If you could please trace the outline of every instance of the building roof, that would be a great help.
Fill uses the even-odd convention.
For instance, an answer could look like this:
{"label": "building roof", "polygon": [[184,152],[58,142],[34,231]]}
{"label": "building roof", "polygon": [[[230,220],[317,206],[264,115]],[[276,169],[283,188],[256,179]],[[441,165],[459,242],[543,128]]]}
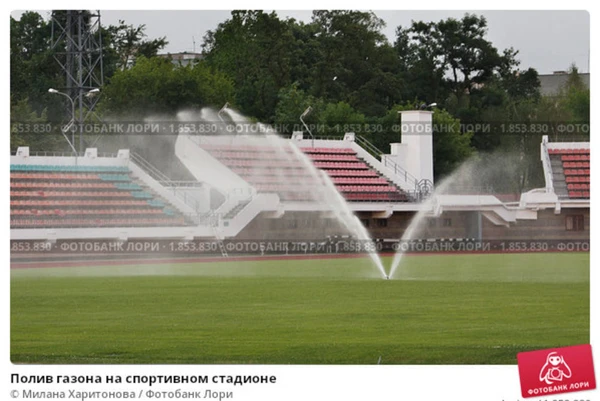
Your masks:
{"label": "building roof", "polygon": [[[565,71],[558,71],[551,74],[541,74],[538,76],[540,83],[540,92],[542,96],[555,96],[559,94],[560,90],[564,87],[567,82],[569,75],[569,73]],[[584,85],[589,89],[590,87],[590,73],[580,73],[579,75]]]}
{"label": "building roof", "polygon": [[203,59],[204,55],[202,53],[186,52],[182,52],[180,53],[173,53],[159,54],[156,56],[168,59],[170,59],[173,64],[184,66],[197,62]]}

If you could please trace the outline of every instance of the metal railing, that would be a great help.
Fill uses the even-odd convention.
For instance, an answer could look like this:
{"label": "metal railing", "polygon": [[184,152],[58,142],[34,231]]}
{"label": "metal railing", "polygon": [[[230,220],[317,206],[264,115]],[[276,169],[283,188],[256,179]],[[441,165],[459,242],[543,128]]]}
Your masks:
{"label": "metal railing", "polygon": [[381,161],[382,156],[383,152],[373,144],[365,138],[359,135],[355,135],[355,142],[358,144],[370,154]]}
{"label": "metal railing", "polygon": [[225,220],[230,220],[232,219],[240,213],[251,203],[252,199],[253,198],[248,198],[250,199],[240,201],[237,205],[221,217]]}
{"label": "metal railing", "polygon": [[170,178],[163,173],[151,164],[138,154],[134,152],[130,152],[130,158],[150,175],[154,180],[159,181],[171,182]]}
{"label": "metal railing", "polygon": [[590,134],[580,133],[568,134],[570,133],[549,133],[548,136],[551,136],[551,143],[566,143],[573,142],[571,143],[590,142]]}
{"label": "metal railing", "polygon": [[172,187],[167,189],[171,189],[174,195],[194,210],[200,210],[201,206],[201,204],[196,197],[192,196],[187,193],[187,191],[177,191],[178,187]]}
{"label": "metal railing", "polygon": [[393,170],[396,175],[400,177],[404,177],[404,181],[408,183],[412,181],[415,185],[415,189],[417,187],[419,180],[403,168],[393,161],[387,158],[383,157],[384,153],[378,148],[373,144],[365,138],[357,135],[355,138],[355,142],[358,144],[370,154],[383,163],[387,167]]}
{"label": "metal railing", "polygon": [[[196,197],[191,196],[185,191],[177,190],[184,187],[187,188],[191,187],[190,182],[188,181],[173,181],[167,176],[138,154],[134,152],[130,152],[130,159],[134,162],[147,173],[163,187],[168,191],[172,191],[173,195],[178,198],[194,210],[200,210],[200,203]],[[179,185],[183,182],[189,183],[187,185]]]}
{"label": "metal railing", "polygon": [[[77,152],[55,151],[29,151],[29,157],[84,157],[86,153],[82,152]],[[116,158],[118,154],[114,153],[102,152],[101,153],[97,153],[97,157],[110,158]],[[17,156],[17,151],[11,151],[11,156]]]}
{"label": "metal railing", "polygon": [[407,200],[410,202],[420,202],[430,197],[432,193],[428,192],[425,193],[418,190],[413,190],[409,191],[404,191],[407,195],[409,199]]}
{"label": "metal railing", "polygon": [[482,195],[480,194],[490,195],[499,193],[493,185],[464,186],[453,185],[449,187],[447,191],[444,192],[444,194],[452,195],[459,194],[469,194]]}
{"label": "metal railing", "polygon": [[184,216],[181,219],[175,218],[170,221],[165,218],[161,222],[151,221],[145,221],[141,219],[134,221],[123,219],[121,223],[111,222],[108,224],[106,218],[89,219],[85,221],[81,219],[77,220],[62,219],[59,221],[52,221],[49,219],[31,219],[12,219],[10,225],[11,229],[33,229],[66,228],[70,229],[75,228],[137,228],[146,227],[159,228],[176,227],[191,226],[186,222]]}
{"label": "metal railing", "polygon": [[185,187],[186,188],[200,188],[205,186],[205,184],[201,182],[195,181],[158,181],[162,185],[166,187],[172,188],[174,187],[181,188]]}
{"label": "metal railing", "polygon": [[[33,151],[35,152],[30,151],[28,156],[43,156],[41,157],[52,156],[73,157],[79,156],[79,154],[74,152],[54,151]],[[11,155],[13,156],[17,156],[17,151],[11,151]]]}
{"label": "metal railing", "polygon": [[222,216],[218,213],[214,213],[214,211],[208,211],[210,212],[198,213],[182,213],[181,215],[188,221],[196,225],[214,226],[218,224]]}
{"label": "metal railing", "polygon": [[313,136],[315,137],[310,139],[319,140],[342,140],[344,137],[344,135],[322,135],[320,136]]}
{"label": "metal railing", "polygon": [[410,183],[410,182],[414,183],[415,188],[417,188],[419,180],[413,176],[404,169],[399,166],[393,161],[387,158],[383,158],[383,162],[384,166],[389,168],[389,169],[393,170],[394,174],[399,177],[403,177],[406,183]]}

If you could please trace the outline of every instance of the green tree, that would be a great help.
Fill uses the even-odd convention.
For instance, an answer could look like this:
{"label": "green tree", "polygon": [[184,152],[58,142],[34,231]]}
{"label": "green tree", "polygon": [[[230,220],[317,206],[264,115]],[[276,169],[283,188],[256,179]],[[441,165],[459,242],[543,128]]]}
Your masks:
{"label": "green tree", "polygon": [[[535,105],[540,99],[538,74],[534,69],[519,70],[518,52],[511,47],[499,52],[487,38],[487,20],[482,16],[466,14],[460,19],[450,18],[436,22],[415,22],[407,29],[398,28],[395,47],[402,60],[404,80],[410,84],[408,95],[439,104],[464,124],[469,124],[474,127],[495,127],[490,131],[475,129],[471,141],[472,147],[483,152],[493,152],[498,149],[505,151],[517,150],[521,152],[531,140],[512,132],[508,136],[497,131],[501,125],[524,124],[531,119]],[[443,161],[452,155],[440,155]]]}
{"label": "green tree", "polygon": [[62,142],[56,136],[57,132],[49,133],[31,132],[27,128],[39,123],[50,123],[57,126],[63,115],[63,106],[61,102],[52,102],[47,90],[60,82],[59,69],[49,48],[51,31],[50,26],[39,13],[27,11],[23,13],[18,21],[10,16],[10,101],[11,123],[11,150],[19,146],[30,146],[33,150],[50,149],[60,149]]}
{"label": "green tree", "polygon": [[[480,105],[469,100],[463,101],[463,98],[473,98],[475,94],[483,98],[478,102],[493,102],[494,91],[499,88],[511,97],[532,98],[539,97],[539,83],[536,70],[530,69],[521,72],[517,68],[519,62],[516,58],[518,52],[511,48],[499,52],[487,38],[487,22],[485,17],[467,13],[460,19],[450,18],[436,22],[413,22],[409,28],[397,27],[394,47],[401,62],[401,73],[404,82],[408,82],[404,95],[408,99],[415,98],[422,99],[429,103],[434,102],[452,109],[463,122],[472,122],[481,109]],[[491,90],[485,89],[491,86]]]}
{"label": "green tree", "polygon": [[60,68],[53,58],[52,53],[49,49],[51,30],[50,26],[37,12],[24,12],[19,20],[10,17],[10,58],[11,62],[10,79],[11,101],[15,102],[27,98],[32,109],[39,113],[48,108],[49,117],[55,120],[59,118],[55,115],[60,113],[60,107],[48,107],[48,89],[60,81]]}
{"label": "green tree", "polygon": [[146,58],[142,56],[138,58],[136,64],[129,69],[117,71],[104,90],[102,101],[99,107],[102,112],[110,116],[121,115],[142,117],[154,114],[171,114],[185,107],[219,106],[225,103],[233,93],[233,86],[229,79],[223,74],[213,70],[205,64],[201,62],[193,66],[189,65],[184,67],[175,65],[168,60],[160,58]]}
{"label": "green tree", "polygon": [[487,22],[485,17],[472,14],[466,14],[460,21],[452,18],[438,22],[434,33],[437,37],[443,59],[443,64],[451,74],[450,85],[453,92],[459,96],[467,92],[475,85],[485,84],[505,62],[491,42],[485,39],[487,31]]}
{"label": "green tree", "polygon": [[[119,20],[119,24],[115,26],[110,25],[104,29],[103,40],[106,44],[103,50],[109,54],[114,54],[114,58],[108,58],[108,60],[113,62],[115,67],[122,70],[134,64],[136,59],[140,57],[150,58],[156,56],[156,54],[168,44],[166,37],[148,40],[145,31],[146,26],[143,24],[136,27],[130,24],[126,24],[124,20]],[[107,66],[110,68],[114,66]]]}
{"label": "green tree", "polygon": [[60,132],[60,126],[49,123],[46,109],[39,112],[32,109],[28,99],[13,100],[11,95],[10,122],[10,143],[11,151],[16,151],[17,147],[28,146],[33,151],[53,151],[51,150],[70,152],[71,150],[66,140]]}
{"label": "green tree", "polygon": [[590,123],[590,90],[586,88],[579,74],[578,69],[575,64],[572,64],[569,70],[569,76],[564,89],[563,87],[561,95],[564,97],[562,104],[568,111],[570,115],[570,121],[577,123]]}
{"label": "green tree", "polygon": [[299,23],[292,19],[280,20],[275,13],[268,14],[261,11],[235,11],[230,18],[205,36],[203,45],[208,64],[231,76],[235,84],[236,102],[242,111],[266,122],[274,121],[280,90],[296,82],[298,88],[315,97],[334,103],[344,101],[361,113],[371,116],[384,114],[387,109],[400,100],[402,84],[398,75],[398,62],[394,51],[381,31],[384,24],[375,14],[369,12],[347,11],[315,11],[309,24]]}
{"label": "green tree", "polygon": [[293,84],[280,90],[275,114],[274,122],[281,134],[287,135],[296,130],[305,130],[300,121],[300,117],[310,106],[312,111],[302,119],[308,124],[315,125],[321,121],[321,114],[324,108],[324,104],[322,100],[316,98],[311,95],[307,94],[304,90],[300,89],[298,83]]}
{"label": "green tree", "polygon": [[281,90],[279,96],[279,101],[277,105],[275,120],[276,125],[282,134],[290,134],[294,130],[299,130],[306,131],[300,121],[300,117],[310,106],[311,110],[303,119],[309,127],[313,135],[319,135],[342,136],[348,131],[353,130],[353,126],[359,126],[364,124],[366,119],[364,115],[345,102],[330,103],[326,103],[321,99],[313,96],[298,88],[299,84],[295,83]]}
{"label": "green tree", "polygon": [[473,154],[475,150],[471,145],[473,134],[472,132],[461,132],[460,120],[457,119],[444,110],[435,109],[433,116],[434,131],[433,129],[434,175],[437,181],[449,174]]}
{"label": "green tree", "polygon": [[[325,108],[321,114],[320,118],[320,122],[324,127],[324,135],[342,135],[346,133],[346,131],[356,131],[358,127],[364,126],[365,122],[365,116],[357,111],[347,103],[343,102],[336,103],[330,103],[326,104]],[[362,133],[360,131],[356,133]]]}
{"label": "green tree", "polygon": [[363,114],[370,116],[382,116],[386,110],[401,99],[402,83],[398,74],[399,64],[393,48],[388,42],[381,30],[385,25],[384,21],[371,12],[333,10],[335,11],[314,11],[312,21],[316,31],[316,46],[317,58],[308,78],[311,83],[311,94],[331,102],[344,101]]}
{"label": "green tree", "polygon": [[590,120],[590,90],[586,88],[578,72],[576,66],[572,65],[569,71],[569,76],[566,83],[557,95],[541,97],[531,112],[531,120],[545,127],[545,134],[549,135],[551,141],[589,141],[589,130],[580,130],[569,132],[565,131],[565,124],[589,124]]}
{"label": "green tree", "polygon": [[[10,78],[11,100],[11,120],[25,119],[39,121],[40,118],[57,126],[64,122],[66,112],[70,109],[70,103],[65,103],[65,99],[48,93],[48,88],[60,88],[65,86],[65,77],[56,58],[65,62],[64,56],[59,53],[67,42],[57,43],[52,50],[52,22],[45,19],[38,13],[29,11],[22,14],[18,20],[10,16],[10,57],[11,61]],[[103,59],[104,66],[103,71],[105,78],[109,78],[117,68],[119,61],[130,56],[152,56],[167,43],[165,39],[145,40],[144,25],[136,28],[121,21],[119,26],[102,27]],[[34,148],[45,147],[55,149],[54,145],[40,136],[31,135],[25,136],[23,132],[11,132],[11,142],[17,144],[29,144]],[[54,11],[54,16],[64,27],[66,22],[66,11]],[[84,21],[88,20],[89,11],[79,10],[84,16]],[[60,147],[64,140],[58,131],[58,143]],[[100,74],[99,67],[95,74]]]}
{"label": "green tree", "polygon": [[207,64],[224,73],[233,80],[235,87],[235,99],[228,100],[234,100],[242,112],[253,116],[262,121],[272,122],[275,114],[275,110],[280,89],[291,84],[292,71],[295,42],[292,27],[294,20],[280,20],[274,12],[268,14],[262,11],[233,11],[231,18],[221,24],[213,31],[209,31],[204,38],[203,47]]}
{"label": "green tree", "polygon": [[444,86],[445,67],[440,57],[440,48],[433,34],[435,23],[413,22],[410,28],[405,28],[398,26],[396,30],[396,39],[394,46],[400,65],[399,75],[404,83],[402,90],[402,96],[404,100],[421,99],[428,103],[439,102],[447,96]]}

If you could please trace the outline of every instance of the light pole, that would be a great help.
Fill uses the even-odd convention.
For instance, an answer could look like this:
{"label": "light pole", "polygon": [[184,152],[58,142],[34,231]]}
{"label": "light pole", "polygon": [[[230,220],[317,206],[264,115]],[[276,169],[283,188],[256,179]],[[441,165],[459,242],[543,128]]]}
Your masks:
{"label": "light pole", "polygon": [[[229,108],[229,104],[227,101],[224,106],[218,111],[217,115],[220,120],[223,124],[223,128],[227,130],[228,124],[223,117],[223,115]],[[232,118],[231,119],[234,125],[234,128],[233,135],[230,136],[230,144],[233,144],[236,133],[237,125],[236,121]]]}
{"label": "light pole", "polygon": [[93,97],[99,93],[100,91],[100,89],[99,88],[95,88],[90,90],[86,93],[85,92],[85,96],[89,98]]}
{"label": "light pole", "polygon": [[64,126],[61,130],[65,138],[71,147],[74,153],[77,154],[77,152],[74,146],[74,131],[71,132],[71,142],[68,138],[65,133],[71,128],[74,122],[75,118],[75,105],[73,99],[69,95],[52,88],[48,88],[48,92],[52,94],[57,94],[61,95],[65,97],[70,101],[72,108],[71,119],[68,124]]}
{"label": "light pole", "polygon": [[[68,94],[64,93],[52,88],[48,88],[48,92],[52,94],[57,94],[61,95],[65,97],[70,101],[72,108],[71,119],[67,125],[62,129],[63,134],[69,143],[73,151],[77,154],[77,151],[74,146],[75,141],[74,137],[75,133],[72,130],[71,141],[69,141],[67,135],[66,137],[66,132],[71,128],[75,121],[75,105],[74,101]],[[100,88],[94,88],[82,94],[88,98],[94,96],[100,92]],[[83,121],[81,121],[79,125],[80,147],[80,152],[83,152],[83,143],[82,132],[83,128],[82,125]]]}
{"label": "light pole", "polygon": [[424,110],[432,108],[437,106],[437,103],[425,104],[425,103],[420,106],[421,111],[422,110]]}
{"label": "light pole", "polygon": [[224,118],[223,120],[222,113],[223,113],[229,108],[229,104],[227,101],[224,106],[218,111],[217,115],[220,120],[224,123],[225,123]]}
{"label": "light pole", "polygon": [[312,111],[312,107],[310,106],[301,114],[300,119],[300,120],[308,132],[311,137],[312,141],[312,145],[314,148],[314,137],[308,126],[306,124],[304,120],[302,119],[305,117]]}

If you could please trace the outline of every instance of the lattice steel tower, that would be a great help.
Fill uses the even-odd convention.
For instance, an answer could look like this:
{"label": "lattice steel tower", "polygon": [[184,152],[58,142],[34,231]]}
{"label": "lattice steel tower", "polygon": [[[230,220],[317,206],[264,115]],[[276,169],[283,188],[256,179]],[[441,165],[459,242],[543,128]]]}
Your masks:
{"label": "lattice steel tower", "polygon": [[61,11],[57,10],[52,12],[52,26],[51,47],[54,51],[54,58],[60,66],[66,78],[64,87],[58,88],[59,91],[67,95],[73,102],[68,104],[67,114],[79,133],[79,153],[84,151],[83,123],[97,118],[94,109],[99,99],[95,94],[95,89],[100,89],[103,85],[103,65],[100,11],[78,10],[71,10]]}

